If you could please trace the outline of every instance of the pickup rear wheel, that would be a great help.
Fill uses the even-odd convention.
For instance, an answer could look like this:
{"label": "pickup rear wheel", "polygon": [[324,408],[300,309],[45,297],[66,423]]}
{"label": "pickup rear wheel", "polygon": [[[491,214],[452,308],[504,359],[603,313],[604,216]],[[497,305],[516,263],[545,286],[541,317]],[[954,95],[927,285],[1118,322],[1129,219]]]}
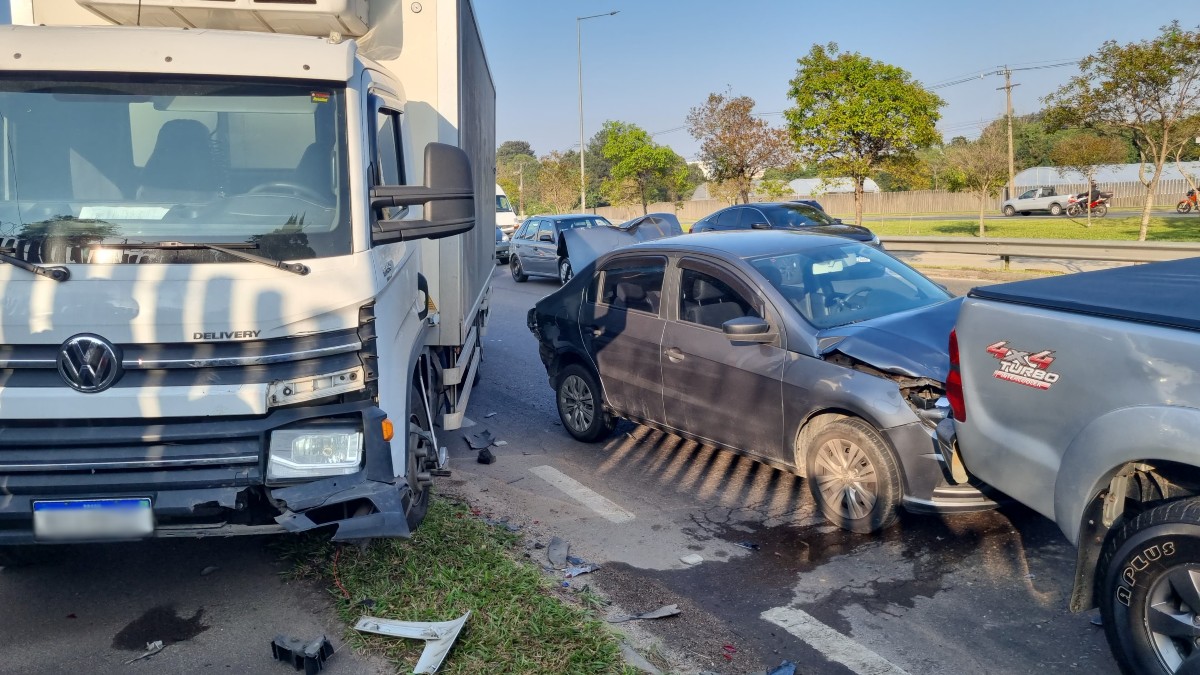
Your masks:
{"label": "pickup rear wheel", "polygon": [[859,419],[842,419],[828,425],[815,436],[806,450],[806,479],[816,504],[826,518],[843,529],[865,534],[889,527],[897,520],[902,488],[898,463],[892,450],[874,427]]}
{"label": "pickup rear wheel", "polygon": [[1063,212],[1063,208],[1059,203],[1054,203],[1050,205],[1049,210],[1050,215],[1055,216],[1060,216]]}
{"label": "pickup rear wheel", "polygon": [[1125,674],[1200,673],[1200,497],[1165,504],[1140,514],[1110,533],[1099,560],[1099,600],[1106,636],[1112,651]]}

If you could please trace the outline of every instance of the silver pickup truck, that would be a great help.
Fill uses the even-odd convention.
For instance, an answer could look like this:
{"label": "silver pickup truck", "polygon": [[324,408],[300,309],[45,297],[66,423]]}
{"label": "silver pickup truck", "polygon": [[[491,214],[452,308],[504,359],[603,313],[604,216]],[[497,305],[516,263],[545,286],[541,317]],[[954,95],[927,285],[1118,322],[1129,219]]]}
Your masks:
{"label": "silver pickup truck", "polygon": [[955,483],[988,484],[1055,521],[1079,551],[1071,609],[1078,612],[1099,605],[1110,647],[1125,674],[1200,673],[1200,299],[1200,258],[996,285],[973,290],[963,303],[950,344],[951,371],[946,388],[953,415],[938,426],[945,468]]}
{"label": "silver pickup truck", "polygon": [[1055,216],[1060,215],[1067,208],[1071,193],[1059,194],[1054,186],[1042,186],[1029,189],[1018,196],[1004,201],[1001,206],[1002,213],[1006,216],[1013,216],[1017,214],[1026,215],[1036,211],[1043,211]]}

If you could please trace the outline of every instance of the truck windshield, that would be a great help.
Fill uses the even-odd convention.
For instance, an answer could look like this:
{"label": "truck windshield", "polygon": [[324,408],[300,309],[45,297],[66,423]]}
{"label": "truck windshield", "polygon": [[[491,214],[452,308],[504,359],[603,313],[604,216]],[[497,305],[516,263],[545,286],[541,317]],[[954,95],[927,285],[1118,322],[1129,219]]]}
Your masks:
{"label": "truck windshield", "polygon": [[[112,80],[0,79],[0,248],[34,263],[133,262],[230,262],[237,260],[199,247],[187,250],[154,248],[156,242],[247,242],[262,256],[280,259],[300,259],[349,254],[351,245],[346,168],[344,90],[324,85],[202,80],[138,80],[128,76]],[[94,255],[107,243],[123,245],[120,255]],[[145,252],[129,246],[146,242]]]}
{"label": "truck windshield", "polygon": [[507,196],[503,195],[497,195],[496,200],[496,208],[497,212],[512,212],[513,209]]}

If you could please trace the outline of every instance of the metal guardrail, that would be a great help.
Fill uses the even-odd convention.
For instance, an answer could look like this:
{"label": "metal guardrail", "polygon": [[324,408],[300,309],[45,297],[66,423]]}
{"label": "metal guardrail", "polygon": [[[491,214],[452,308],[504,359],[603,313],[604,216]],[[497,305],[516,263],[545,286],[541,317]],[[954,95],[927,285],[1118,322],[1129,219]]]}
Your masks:
{"label": "metal guardrail", "polygon": [[1106,261],[1136,263],[1152,262],[1200,256],[1200,242],[1155,242],[1083,240],[907,236],[882,236],[882,243],[887,250],[896,252],[947,253],[1000,256],[1007,268],[1011,258],[1032,258]]}

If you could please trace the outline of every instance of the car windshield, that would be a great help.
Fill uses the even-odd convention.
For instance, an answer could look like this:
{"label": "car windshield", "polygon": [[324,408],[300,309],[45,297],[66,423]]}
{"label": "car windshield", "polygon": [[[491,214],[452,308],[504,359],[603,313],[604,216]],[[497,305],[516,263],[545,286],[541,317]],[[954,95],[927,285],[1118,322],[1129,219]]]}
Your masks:
{"label": "car windshield", "polygon": [[942,302],[951,297],[946,291],[903,263],[875,248],[850,241],[818,248],[754,258],[748,260],[804,319],[818,328],[829,328],[858,322]]}
{"label": "car windshield", "polygon": [[611,223],[603,217],[596,216],[594,217],[587,217],[564,219],[558,219],[554,222],[560,231],[571,229],[595,227],[607,226],[611,226]]}
{"label": "car windshield", "polygon": [[507,195],[496,195],[496,208],[497,212],[512,212],[513,209]]}
{"label": "car windshield", "polygon": [[268,257],[297,259],[349,254],[351,245],[346,168],[344,89],[322,85],[178,79],[167,81],[124,77],[107,82],[34,79],[0,78],[0,248],[13,250],[34,262],[61,263],[115,262],[113,256],[93,256],[104,244],[147,245],[146,255],[123,256],[122,262],[224,262],[227,258],[202,250],[153,253],[155,242],[245,243]]}
{"label": "car windshield", "polygon": [[798,204],[787,204],[769,207],[765,209],[772,220],[775,227],[804,227],[836,224],[836,220],[829,216],[825,212],[811,206],[797,203]]}

